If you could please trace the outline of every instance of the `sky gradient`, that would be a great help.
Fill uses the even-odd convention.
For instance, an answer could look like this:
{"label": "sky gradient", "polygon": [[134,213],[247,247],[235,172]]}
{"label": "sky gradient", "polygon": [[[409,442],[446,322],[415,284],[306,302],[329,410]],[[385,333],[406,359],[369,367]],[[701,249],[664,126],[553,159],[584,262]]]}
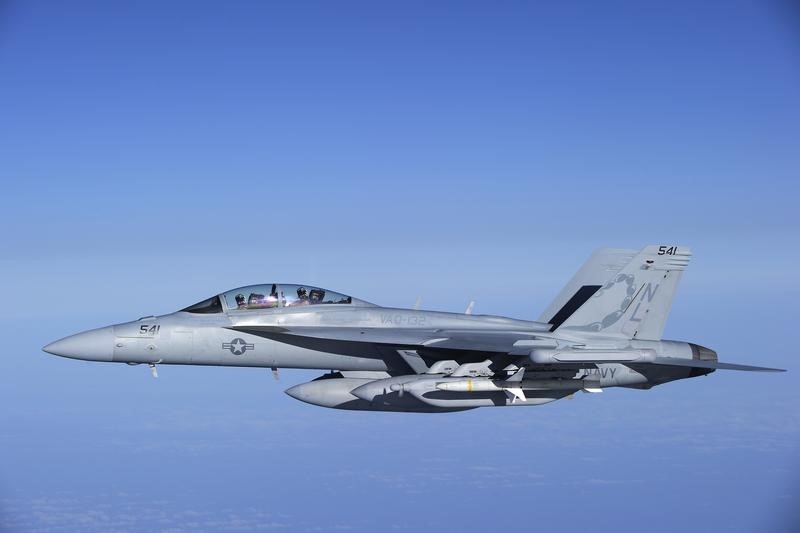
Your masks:
{"label": "sky gradient", "polygon": [[[407,2],[197,3],[17,2],[0,2],[0,250],[0,333],[4,340],[0,368],[0,531],[286,530],[321,531],[536,529],[603,532],[645,523],[649,531],[792,531],[800,527],[800,394],[796,385],[800,171],[800,11],[789,2]],[[170,312],[230,288],[251,283],[310,283],[384,305],[410,307],[420,295],[425,309],[461,311],[474,299],[476,312],[534,320],[596,246],[640,247],[664,242],[691,246],[695,254],[679,288],[665,337],[712,346],[725,361],[789,368],[781,376],[724,372],[641,391],[614,389],[540,407],[480,410],[444,415],[341,412],[303,405],[281,392],[322,372],[283,371],[277,384],[266,369],[163,367],[154,381],[146,368],[65,360],[43,353],[40,346],[79,330]]]}

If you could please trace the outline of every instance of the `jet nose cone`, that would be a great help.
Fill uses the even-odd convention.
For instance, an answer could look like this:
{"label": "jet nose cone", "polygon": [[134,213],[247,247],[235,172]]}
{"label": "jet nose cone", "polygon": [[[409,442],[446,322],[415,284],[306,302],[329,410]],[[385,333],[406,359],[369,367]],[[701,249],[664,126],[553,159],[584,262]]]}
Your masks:
{"label": "jet nose cone", "polygon": [[77,359],[96,361],[113,361],[113,353],[114,337],[113,328],[110,326],[80,333],[61,339],[45,346],[43,350],[48,353],[59,356]]}

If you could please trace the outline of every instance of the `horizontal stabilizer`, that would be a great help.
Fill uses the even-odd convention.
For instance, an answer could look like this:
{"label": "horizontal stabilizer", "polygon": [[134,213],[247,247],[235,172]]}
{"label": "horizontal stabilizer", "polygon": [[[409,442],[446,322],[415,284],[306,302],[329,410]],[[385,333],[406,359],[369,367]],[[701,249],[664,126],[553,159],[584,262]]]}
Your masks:
{"label": "horizontal stabilizer", "polygon": [[689,359],[670,357],[656,357],[652,364],[657,364],[675,366],[681,366],[698,368],[730,370],[749,371],[776,372],[785,372],[786,370],[782,369],[754,366],[720,362],[708,360]]}

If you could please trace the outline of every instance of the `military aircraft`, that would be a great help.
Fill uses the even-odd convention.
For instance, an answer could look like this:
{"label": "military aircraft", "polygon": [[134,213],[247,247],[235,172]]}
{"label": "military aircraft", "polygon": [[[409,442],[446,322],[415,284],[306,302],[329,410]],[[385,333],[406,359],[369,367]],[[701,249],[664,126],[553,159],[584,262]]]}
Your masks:
{"label": "military aircraft", "polygon": [[678,282],[691,257],[690,249],[675,245],[653,245],[637,250],[603,248],[595,251],[536,321],[472,314],[472,303],[464,314],[382,307],[350,296],[308,285],[270,283],[233,289],[167,315],[153,316],[79,333],[54,342],[42,348],[48,353],[75,359],[149,365],[157,378],[156,364],[265,367],[277,374],[277,368],[323,369],[330,371],[314,380],[288,388],[287,395],[316,406],[354,410],[415,412],[453,412],[487,406],[539,405],[572,395],[578,391],[597,393],[608,387],[647,389],[670,381],[709,374],[717,369],[760,371],[782,370],[718,362],[716,351],[690,342],[662,340],[662,334]]}

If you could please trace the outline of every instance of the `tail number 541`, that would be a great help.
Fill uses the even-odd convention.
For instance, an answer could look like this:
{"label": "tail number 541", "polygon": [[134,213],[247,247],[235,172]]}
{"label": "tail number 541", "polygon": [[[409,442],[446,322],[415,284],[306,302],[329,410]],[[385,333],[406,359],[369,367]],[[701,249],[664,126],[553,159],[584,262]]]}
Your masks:
{"label": "tail number 541", "polygon": [[661,245],[663,246],[659,246],[657,254],[660,255],[674,255],[676,254],[677,246],[665,246]]}

